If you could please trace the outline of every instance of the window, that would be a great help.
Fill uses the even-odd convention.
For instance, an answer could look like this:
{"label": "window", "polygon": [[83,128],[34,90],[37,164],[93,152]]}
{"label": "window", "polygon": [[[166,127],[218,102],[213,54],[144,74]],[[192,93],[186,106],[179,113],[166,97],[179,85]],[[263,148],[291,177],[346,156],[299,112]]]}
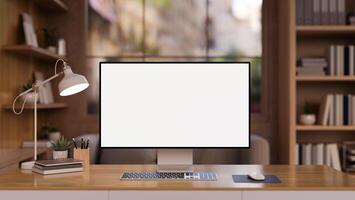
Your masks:
{"label": "window", "polygon": [[251,61],[251,106],[253,114],[261,112],[261,83],[262,57],[261,16],[262,0],[139,0],[89,0],[89,24],[87,58],[92,83],[88,112],[92,114],[97,113],[98,101],[98,72],[97,67],[99,61],[207,61],[212,62],[235,61]]}

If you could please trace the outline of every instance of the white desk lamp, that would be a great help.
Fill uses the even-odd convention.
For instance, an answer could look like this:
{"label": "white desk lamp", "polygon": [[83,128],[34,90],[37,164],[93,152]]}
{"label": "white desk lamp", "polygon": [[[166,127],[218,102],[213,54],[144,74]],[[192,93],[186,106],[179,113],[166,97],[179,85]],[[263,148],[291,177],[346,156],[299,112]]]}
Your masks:
{"label": "white desk lamp", "polygon": [[[38,92],[38,88],[63,74],[65,75],[58,85],[59,91],[60,96],[67,96],[75,94],[80,92],[86,89],[89,85],[88,81],[84,76],[73,73],[71,69],[63,59],[58,59],[55,64],[55,74],[51,77],[44,81],[39,83],[34,83],[31,88],[21,93],[14,99],[12,107],[13,111],[16,115],[20,115],[22,112],[27,98],[26,96],[24,100],[20,111],[18,113],[15,109],[15,104],[18,98],[29,93],[33,91],[34,93],[34,132],[34,161],[24,162],[20,165],[22,169],[32,169],[37,158],[37,108]],[[63,62],[63,70],[57,74],[57,65],[59,61]]]}

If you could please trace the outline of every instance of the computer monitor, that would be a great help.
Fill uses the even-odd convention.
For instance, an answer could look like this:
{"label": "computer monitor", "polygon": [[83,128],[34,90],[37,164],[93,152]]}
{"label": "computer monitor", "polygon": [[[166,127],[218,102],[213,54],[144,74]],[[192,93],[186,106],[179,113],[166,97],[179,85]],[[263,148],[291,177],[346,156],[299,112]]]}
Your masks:
{"label": "computer monitor", "polygon": [[250,63],[195,63],[148,62],[142,63],[122,63],[100,62],[100,148],[158,148],[158,171],[192,171],[192,148],[249,148],[250,142],[250,109],[249,105],[250,73]]}

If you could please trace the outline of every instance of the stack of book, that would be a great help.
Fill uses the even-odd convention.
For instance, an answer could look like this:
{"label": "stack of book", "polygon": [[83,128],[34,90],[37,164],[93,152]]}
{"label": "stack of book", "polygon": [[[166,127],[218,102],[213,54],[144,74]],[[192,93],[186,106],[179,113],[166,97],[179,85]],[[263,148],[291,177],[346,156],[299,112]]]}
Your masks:
{"label": "stack of book", "polygon": [[346,25],[346,7],[345,9],[346,1],[344,0],[296,0],[296,21],[297,25]]}
{"label": "stack of book", "polygon": [[329,49],[328,62],[329,60],[329,75],[345,76],[348,75],[355,75],[355,61],[354,57],[355,51],[355,46],[353,45],[348,46],[340,45],[331,45]]}
{"label": "stack of book", "polygon": [[314,144],[307,143],[309,144],[296,144],[296,150],[295,161],[297,165],[326,165],[331,167],[337,170],[341,171],[340,157],[339,152],[338,145],[335,143],[330,143],[326,144],[322,143]]}
{"label": "stack of book", "polygon": [[320,126],[321,125],[338,125],[336,126],[345,125],[355,125],[355,96],[353,95],[333,94],[327,94],[323,99],[321,105],[319,109],[319,115],[318,117]]}
{"label": "stack of book", "polygon": [[326,74],[326,67],[328,66],[327,62],[325,58],[302,58],[297,61],[297,75],[302,76],[325,76]]}
{"label": "stack of book", "polygon": [[83,162],[79,160],[71,159],[60,159],[58,160],[46,160],[36,161],[32,171],[43,175],[58,174],[65,173],[78,172],[82,172],[83,170]]}

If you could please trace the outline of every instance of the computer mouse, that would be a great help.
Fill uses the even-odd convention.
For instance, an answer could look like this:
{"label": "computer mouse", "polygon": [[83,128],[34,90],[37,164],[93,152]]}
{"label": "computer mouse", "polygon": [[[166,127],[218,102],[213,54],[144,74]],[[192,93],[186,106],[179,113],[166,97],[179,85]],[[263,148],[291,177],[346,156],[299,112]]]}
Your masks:
{"label": "computer mouse", "polygon": [[252,174],[248,174],[248,177],[253,180],[260,181],[261,181],[265,180],[265,176],[263,174],[259,173],[250,173]]}

